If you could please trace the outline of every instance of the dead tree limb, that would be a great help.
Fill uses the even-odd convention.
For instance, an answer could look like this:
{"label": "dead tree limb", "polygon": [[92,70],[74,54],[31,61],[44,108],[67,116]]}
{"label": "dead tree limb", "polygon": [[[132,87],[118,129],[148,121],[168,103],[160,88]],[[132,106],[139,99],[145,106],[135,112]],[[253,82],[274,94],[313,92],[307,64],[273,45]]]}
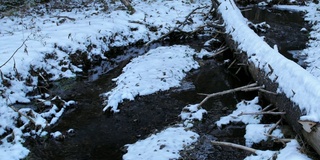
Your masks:
{"label": "dead tree limb", "polygon": [[198,106],[198,107],[202,105],[209,99],[213,97],[214,97],[230,93],[233,93],[239,91],[247,91],[245,90],[253,87],[256,87],[257,85],[257,83],[252,83],[254,84],[251,84],[244,86],[233,89],[228,90],[216,93],[208,94],[199,93],[199,95],[205,95],[206,97],[202,100]]}
{"label": "dead tree limb", "polygon": [[21,112],[17,109],[14,107],[10,105],[9,106],[10,108],[16,112],[21,116],[25,117],[26,118],[35,125],[36,125],[36,124],[35,120]]}
{"label": "dead tree limb", "polygon": [[280,123],[282,119],[278,120],[276,124],[275,124],[271,127],[269,129],[267,133],[269,135],[273,134],[272,133]]}
{"label": "dead tree limb", "polygon": [[248,115],[268,115],[266,114],[275,115],[283,115],[287,113],[285,112],[259,112],[245,113],[243,112],[241,113],[237,116]]}
{"label": "dead tree limb", "polygon": [[214,145],[219,145],[231,147],[240,149],[251,152],[252,153],[256,154],[256,153],[258,150],[245,146],[233,143],[228,142],[212,141],[210,142]]}

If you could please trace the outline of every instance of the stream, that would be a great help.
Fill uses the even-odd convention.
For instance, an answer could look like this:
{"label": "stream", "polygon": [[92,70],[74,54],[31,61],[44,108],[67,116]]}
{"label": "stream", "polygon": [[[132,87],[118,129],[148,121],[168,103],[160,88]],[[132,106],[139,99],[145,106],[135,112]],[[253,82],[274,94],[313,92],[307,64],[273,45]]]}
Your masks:
{"label": "stream", "polygon": [[[27,159],[57,159],[64,160],[97,159],[114,160],[121,159],[125,152],[123,146],[137,141],[178,122],[182,108],[189,104],[199,103],[204,97],[196,93],[213,93],[241,86],[251,82],[251,78],[243,71],[235,74],[236,70],[227,70],[228,64],[223,61],[229,58],[228,51],[218,58],[198,60],[201,65],[200,69],[192,70],[183,81],[181,87],[176,88],[146,96],[136,97],[134,101],[126,101],[119,105],[121,112],[116,114],[102,113],[103,101],[99,95],[113,88],[115,84],[112,79],[120,75],[123,67],[128,63],[131,58],[142,54],[151,48],[161,45],[184,44],[199,50],[210,37],[198,37],[198,39],[191,39],[180,42],[169,42],[165,44],[156,44],[148,48],[136,46],[117,50],[118,55],[114,56],[113,62],[104,62],[99,66],[89,71],[91,76],[86,79],[78,78],[56,82],[52,90],[54,94],[60,95],[64,99],[71,99],[77,101],[76,107],[68,109],[56,125],[50,128],[49,132],[61,131],[66,137],[60,141],[49,137],[36,139],[30,138],[25,143],[31,151]],[[203,121],[196,123],[194,128],[201,138],[194,148],[181,152],[182,159],[223,159],[236,160],[245,158],[250,153],[240,150],[210,145],[210,140],[218,140],[244,144],[245,125],[230,125],[219,130],[214,124],[220,117],[230,114],[237,103],[243,99],[250,100],[257,96],[256,92],[242,92],[230,94],[211,99],[203,106],[208,112]],[[245,16],[254,23],[266,22],[271,26],[266,33],[260,33],[261,36],[265,36],[267,42],[271,45],[277,44],[280,52],[297,63],[304,58],[293,54],[292,50],[296,51],[304,48],[307,40],[307,33],[300,32],[300,28],[307,27],[300,13],[254,8],[244,12]],[[268,149],[277,149],[280,147],[272,144]],[[75,133],[69,134],[65,133],[70,129],[74,129]]]}

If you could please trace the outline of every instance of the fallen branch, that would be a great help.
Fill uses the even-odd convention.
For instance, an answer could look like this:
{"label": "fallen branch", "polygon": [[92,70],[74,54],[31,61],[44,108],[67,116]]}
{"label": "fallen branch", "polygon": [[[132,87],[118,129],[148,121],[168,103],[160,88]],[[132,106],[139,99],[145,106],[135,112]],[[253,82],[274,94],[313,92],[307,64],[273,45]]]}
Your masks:
{"label": "fallen branch", "polygon": [[29,120],[31,120],[29,121],[36,125],[36,122],[34,121],[35,120],[21,112],[17,109],[14,107],[10,105],[8,106],[20,115],[27,118]]}
{"label": "fallen branch", "polygon": [[226,68],[229,69],[230,69],[236,61],[236,59],[234,59],[234,61]]}
{"label": "fallen branch", "polygon": [[210,98],[217,96],[224,95],[224,94],[233,93],[239,91],[247,91],[245,90],[249,88],[256,87],[257,85],[257,83],[252,83],[254,84],[251,84],[244,86],[233,89],[228,90],[216,93],[209,94],[199,93],[199,95],[205,95],[206,97],[202,100],[198,106],[198,107],[202,105]]}
{"label": "fallen branch", "polygon": [[198,7],[192,10],[186,17],[184,21],[177,26],[172,29],[168,32],[160,37],[160,38],[150,41],[144,45],[147,46],[148,46],[152,43],[160,40],[166,37],[172,33],[176,30],[177,30],[182,26],[184,26],[191,15],[194,14],[194,13],[196,10],[208,7],[209,6],[204,6],[202,7]]}
{"label": "fallen branch", "polygon": [[273,134],[272,133],[280,123],[282,119],[281,119],[279,120],[278,120],[276,124],[269,128],[268,132],[266,133],[269,135]]}
{"label": "fallen branch", "polygon": [[286,143],[291,141],[295,139],[281,138],[268,134],[263,134],[266,136],[274,139],[275,142],[280,142],[284,144],[286,144]]}
{"label": "fallen branch", "polygon": [[273,104],[269,104],[269,105],[265,107],[262,111],[266,111],[267,110],[271,107],[273,106]]}
{"label": "fallen branch", "polygon": [[259,91],[265,93],[273,95],[277,95],[277,93],[266,90],[261,88],[260,90],[259,88]]}
{"label": "fallen branch", "polygon": [[255,155],[258,150],[252,148],[237,144],[228,142],[212,141],[210,142],[214,145],[219,145],[232,147],[248,151],[254,153]]}
{"label": "fallen branch", "polygon": [[209,56],[209,58],[212,58],[224,52],[230,48],[226,46],[224,46],[222,47],[217,50],[216,51],[213,55]]}
{"label": "fallen branch", "polygon": [[287,113],[285,112],[258,112],[246,113],[242,112],[237,116],[248,115],[264,115],[268,114],[273,115],[283,115]]}

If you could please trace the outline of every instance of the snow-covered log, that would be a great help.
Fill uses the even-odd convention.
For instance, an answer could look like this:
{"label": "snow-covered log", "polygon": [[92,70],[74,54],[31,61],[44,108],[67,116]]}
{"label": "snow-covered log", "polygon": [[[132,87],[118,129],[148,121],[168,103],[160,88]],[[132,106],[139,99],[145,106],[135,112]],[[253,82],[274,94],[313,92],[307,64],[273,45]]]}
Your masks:
{"label": "snow-covered log", "polygon": [[282,111],[287,113],[283,116],[296,132],[304,137],[311,146],[320,154],[320,129],[319,125],[320,119],[320,81],[317,79],[304,69],[292,61],[287,59],[278,52],[277,47],[272,48],[260,37],[252,30],[248,26],[248,20],[243,17],[233,0],[216,0],[216,10],[220,19],[223,21],[225,32],[225,37],[229,47],[233,49],[237,59],[243,63],[247,64],[248,69],[253,77],[259,85],[264,85],[268,91],[276,92],[278,95],[262,93],[261,95],[267,99]]}

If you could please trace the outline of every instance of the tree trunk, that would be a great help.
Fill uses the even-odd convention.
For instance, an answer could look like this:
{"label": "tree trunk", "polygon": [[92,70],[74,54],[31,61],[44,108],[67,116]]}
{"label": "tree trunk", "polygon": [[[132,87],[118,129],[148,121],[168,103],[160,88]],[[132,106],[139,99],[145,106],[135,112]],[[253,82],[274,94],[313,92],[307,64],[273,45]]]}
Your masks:
{"label": "tree trunk", "polygon": [[[307,141],[309,145],[313,147],[316,152],[320,155],[320,126],[318,122],[314,122],[315,126],[312,126],[312,131],[306,131],[299,122],[301,122],[299,118],[305,114],[300,108],[298,104],[292,101],[292,98],[282,91],[277,89],[281,86],[284,84],[279,84],[277,80],[271,78],[271,74],[277,73],[280,79],[281,77],[281,71],[276,71],[280,69],[272,67],[272,63],[264,63],[264,65],[259,64],[266,61],[263,58],[259,60],[259,56],[251,58],[256,55],[248,52],[252,52],[252,48],[257,48],[256,42],[252,41],[251,42],[243,40],[245,36],[240,38],[236,37],[233,33],[237,32],[239,33],[248,31],[248,24],[239,24],[238,23],[239,27],[235,26],[230,26],[225,19],[228,15],[222,15],[225,14],[229,14],[229,17],[232,13],[234,19],[240,18],[244,19],[239,10],[233,1],[234,0],[213,0],[215,4],[212,4],[216,7],[217,15],[222,22],[220,23],[225,25],[224,29],[225,31],[225,38],[226,42],[230,48],[234,51],[234,56],[240,63],[247,64],[247,68],[251,75],[256,80],[259,85],[264,85],[266,90],[278,93],[277,95],[272,94],[262,93],[260,95],[269,101],[277,107],[278,107],[280,111],[286,112],[287,113],[283,116],[286,120],[292,127],[296,133],[303,136]],[[316,99],[320,99],[319,92],[317,89],[313,89],[309,87],[311,93]],[[293,77],[296,79],[288,79],[288,81],[304,81],[303,77]],[[286,59],[280,60],[286,63],[291,63],[288,66],[298,64],[293,64]],[[263,50],[266,54],[270,54],[267,52],[274,50],[270,47],[271,48],[267,50]],[[267,74],[265,68],[269,68],[269,72]],[[295,88],[292,88],[293,96],[294,94]],[[240,14],[240,16],[233,15],[234,14]],[[243,23],[240,20],[239,23]],[[259,52],[258,50],[253,52]],[[319,107],[318,105],[313,107]],[[249,47],[251,49],[246,49]],[[246,31],[242,31],[245,29]],[[244,41],[238,40],[240,39]]]}

